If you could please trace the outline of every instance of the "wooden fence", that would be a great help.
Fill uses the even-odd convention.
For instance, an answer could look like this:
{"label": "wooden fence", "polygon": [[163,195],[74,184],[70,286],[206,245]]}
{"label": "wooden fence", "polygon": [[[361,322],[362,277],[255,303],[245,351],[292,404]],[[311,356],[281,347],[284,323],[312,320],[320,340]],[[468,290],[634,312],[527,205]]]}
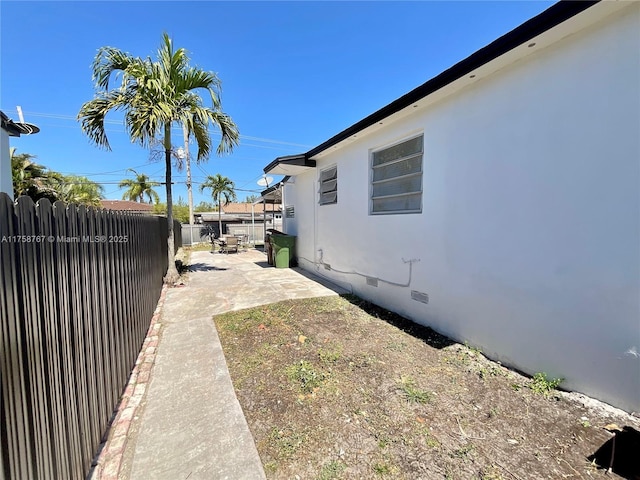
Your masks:
{"label": "wooden fence", "polygon": [[[167,265],[166,218],[136,215],[41,201],[36,205],[26,196],[14,203],[6,194],[0,194],[0,438],[0,479],[80,479],[85,478],[134,365],[162,289],[162,281]],[[175,241],[180,245],[179,224]]]}

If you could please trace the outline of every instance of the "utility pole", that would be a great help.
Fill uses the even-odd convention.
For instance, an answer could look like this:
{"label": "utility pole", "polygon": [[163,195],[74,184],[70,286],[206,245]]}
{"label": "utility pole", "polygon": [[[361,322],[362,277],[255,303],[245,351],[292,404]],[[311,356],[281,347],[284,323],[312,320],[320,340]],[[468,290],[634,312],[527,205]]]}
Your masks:
{"label": "utility pole", "polygon": [[186,183],[188,191],[189,222],[190,226],[194,224],[193,199],[192,191],[191,170],[189,150],[189,134],[187,126],[183,123],[184,145],[184,154],[186,165]]}

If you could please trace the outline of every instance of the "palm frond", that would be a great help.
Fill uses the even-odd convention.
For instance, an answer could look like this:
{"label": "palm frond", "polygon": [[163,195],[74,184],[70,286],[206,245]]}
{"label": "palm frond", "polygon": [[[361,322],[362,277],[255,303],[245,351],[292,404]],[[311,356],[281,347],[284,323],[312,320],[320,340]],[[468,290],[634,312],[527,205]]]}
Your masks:
{"label": "palm frond", "polygon": [[208,123],[204,124],[198,121],[193,122],[191,130],[196,141],[198,149],[196,160],[197,163],[201,163],[201,162],[209,157],[211,149],[211,137],[208,130]]}
{"label": "palm frond", "polygon": [[196,68],[188,68],[181,76],[177,85],[178,91],[185,92],[201,89],[208,91],[212,104],[213,109],[220,109],[221,107],[220,93],[221,89],[221,82],[215,73],[201,70]]}
{"label": "palm frond", "polygon": [[233,148],[239,144],[239,132],[237,127],[230,116],[222,112],[211,112],[210,117],[213,124],[218,127],[221,133],[221,139],[217,149],[218,156],[229,152],[233,150]]}
{"label": "palm frond", "polygon": [[104,128],[104,123],[106,115],[113,107],[112,102],[107,98],[101,96],[83,104],[77,117],[81,122],[81,129],[90,139],[94,143],[98,146],[106,149],[111,150]]}
{"label": "palm frond", "polygon": [[110,77],[115,72],[123,72],[129,68],[137,60],[127,53],[113,47],[101,47],[92,64],[92,69],[93,73],[92,78],[97,88],[103,90],[108,90]]}

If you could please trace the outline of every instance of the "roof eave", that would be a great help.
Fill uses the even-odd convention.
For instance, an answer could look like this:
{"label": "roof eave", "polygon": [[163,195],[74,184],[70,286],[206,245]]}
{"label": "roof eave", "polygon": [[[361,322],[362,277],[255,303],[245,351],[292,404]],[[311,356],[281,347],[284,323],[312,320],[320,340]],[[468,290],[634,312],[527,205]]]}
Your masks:
{"label": "roof eave", "polygon": [[1,128],[7,132],[11,136],[19,137],[23,133],[19,127],[3,112],[0,112],[1,122]]}
{"label": "roof eave", "polygon": [[277,158],[264,168],[265,174],[288,175],[288,176],[297,175],[306,171],[311,168],[315,168],[317,162],[308,158],[306,154],[300,154],[298,155],[294,155],[279,157]]}

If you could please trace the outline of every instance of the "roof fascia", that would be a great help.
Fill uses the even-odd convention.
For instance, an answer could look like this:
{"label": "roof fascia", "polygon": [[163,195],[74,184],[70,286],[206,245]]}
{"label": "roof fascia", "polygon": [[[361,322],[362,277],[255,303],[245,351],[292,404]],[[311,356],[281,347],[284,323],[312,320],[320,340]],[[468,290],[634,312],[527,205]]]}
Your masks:
{"label": "roof fascia", "polygon": [[19,126],[14,123],[4,112],[0,112],[1,122],[1,128],[7,132],[11,136],[19,137],[23,133],[19,127]]}
{"label": "roof fascia", "polygon": [[315,168],[316,164],[316,160],[310,160],[306,154],[300,154],[296,155],[284,156],[277,158],[269,164],[263,169],[265,173],[279,173],[277,172],[272,172],[281,165],[285,165],[297,167],[303,169],[311,168]]}

